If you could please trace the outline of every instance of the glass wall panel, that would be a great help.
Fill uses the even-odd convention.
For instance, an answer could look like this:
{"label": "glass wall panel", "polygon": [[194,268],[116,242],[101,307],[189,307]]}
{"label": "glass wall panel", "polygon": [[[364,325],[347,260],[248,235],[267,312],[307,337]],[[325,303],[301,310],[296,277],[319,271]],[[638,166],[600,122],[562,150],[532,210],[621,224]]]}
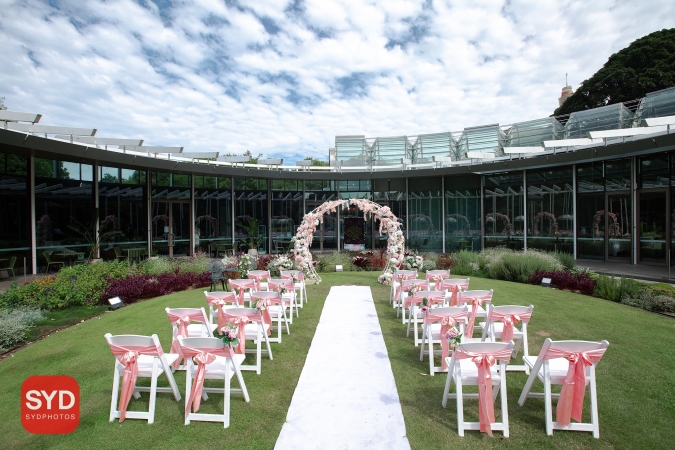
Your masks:
{"label": "glass wall panel", "polygon": [[42,267],[46,269],[47,261],[45,254],[51,259],[69,264],[80,258],[88,257],[92,249],[86,238],[69,227],[84,228],[92,232],[95,228],[94,217],[94,204],[92,182],[81,180],[81,168],[79,164],[71,163],[67,164],[63,161],[35,158],[35,196],[36,238],[38,261],[38,271]]}
{"label": "glass wall panel", "polygon": [[670,178],[669,153],[660,153],[638,158],[637,167],[638,165],[638,188],[645,189],[666,188],[670,187]]}
{"label": "glass wall panel", "polygon": [[[374,188],[373,201],[378,204],[389,207],[392,212],[397,218],[400,227],[405,236],[406,231],[405,226],[407,218],[406,213],[406,183],[405,179],[394,179],[392,180],[376,180],[373,182]],[[388,236],[385,234],[380,235],[379,230],[379,221],[375,221],[373,230],[374,232],[374,240],[375,248],[386,248]]]}
{"label": "glass wall panel", "polygon": [[506,246],[513,249],[519,250],[523,249],[523,239],[525,222],[524,211],[524,195],[522,171],[507,173],[487,175],[484,178],[485,188],[484,195],[485,247]]}
{"label": "glass wall panel", "polygon": [[[325,202],[338,199],[337,190],[337,181],[305,180],[305,213],[311,212]],[[338,215],[336,212],[324,215],[324,219],[315,232],[313,238],[310,248],[312,250],[337,249],[337,219]]]}
{"label": "glass wall panel", "polygon": [[145,170],[133,170],[99,166],[99,196],[100,244],[101,257],[110,260],[117,258],[129,257],[129,250],[139,250],[138,256],[147,255],[147,215],[145,176]]}
{"label": "glass wall panel", "polygon": [[227,177],[203,176],[195,176],[195,215],[196,219],[195,230],[195,248],[205,252],[209,252],[214,256],[218,256],[220,252],[227,253],[232,249],[232,208],[231,179]]}
{"label": "glass wall panel", "polygon": [[[0,261],[1,267],[7,267],[11,264],[12,258],[16,257],[14,269],[15,276],[23,273],[24,259],[26,264],[27,272],[31,273],[32,261],[30,228],[30,201],[27,183],[28,161],[27,157],[11,154],[0,153]],[[8,274],[0,272],[0,277]]]}
{"label": "glass wall panel", "polygon": [[462,250],[480,251],[481,225],[480,187],[481,177],[477,175],[471,176],[446,176],[445,181],[445,210],[446,252],[456,252]]}
{"label": "glass wall panel", "polygon": [[601,161],[577,166],[577,259],[589,259],[604,260],[605,250],[604,234],[605,226],[604,216],[605,204],[604,181],[604,167]]}
{"label": "glass wall panel", "polygon": [[255,249],[260,253],[266,253],[268,240],[268,207],[267,180],[250,178],[235,178],[234,182],[235,232],[235,240],[238,247],[243,250]]}
{"label": "glass wall panel", "polygon": [[[341,180],[339,183],[339,199],[367,199],[372,200],[371,187],[371,180]],[[348,217],[354,217],[363,218],[363,213],[360,209],[350,205],[350,207],[340,211],[339,219],[340,233],[340,248],[344,250],[344,219]],[[372,249],[372,221],[368,219],[365,223],[365,249]]]}
{"label": "glass wall panel", "polygon": [[303,199],[302,184],[294,180],[273,180],[272,187],[272,217],[271,221],[272,253],[286,253],[290,248],[290,242],[297,228],[300,224],[304,215],[303,208]]}
{"label": "glass wall panel", "polygon": [[527,206],[528,248],[569,253],[573,254],[573,226],[574,220],[572,207],[573,183],[573,176],[572,167],[553,170],[527,171]]}
{"label": "glass wall panel", "polygon": [[191,192],[189,175],[175,174],[164,172],[151,172],[152,196],[152,252],[162,255],[169,255],[169,232],[173,230],[173,256],[191,254],[190,243],[190,206]]}
{"label": "glass wall panel", "polygon": [[408,238],[407,246],[412,249],[423,251],[442,252],[442,226],[443,222],[442,211],[442,202],[443,194],[441,190],[441,177],[431,177],[427,178],[409,179],[408,184],[409,193]]}

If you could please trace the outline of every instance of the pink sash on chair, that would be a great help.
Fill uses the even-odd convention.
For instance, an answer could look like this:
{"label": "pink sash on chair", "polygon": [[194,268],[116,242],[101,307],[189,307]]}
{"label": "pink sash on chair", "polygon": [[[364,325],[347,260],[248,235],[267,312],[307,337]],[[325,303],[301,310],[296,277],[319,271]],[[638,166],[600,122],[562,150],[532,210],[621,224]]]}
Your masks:
{"label": "pink sash on chair", "polygon": [[400,295],[403,291],[403,281],[405,280],[416,279],[417,275],[416,274],[401,272],[394,272],[391,278],[399,284],[396,290],[395,296],[395,300],[397,303],[400,299]]}
{"label": "pink sash on chair", "polygon": [[444,293],[440,292],[431,296],[429,293],[434,291],[419,291],[412,295],[407,297],[404,303],[404,308],[409,308],[413,304],[418,305],[422,303],[425,296],[428,300],[429,306],[430,307],[435,304],[440,303],[440,304],[444,303],[445,297]]}
{"label": "pink sash on chair", "polygon": [[488,295],[482,296],[481,297],[475,296],[476,297],[470,296],[469,301],[465,303],[471,303],[472,306],[468,323],[465,332],[465,337],[470,339],[473,335],[473,331],[477,312],[477,307],[481,305],[484,301],[486,302],[490,302],[492,298],[492,294]]}
{"label": "pink sash on chair", "polygon": [[441,290],[446,290],[450,291],[452,295],[450,302],[450,306],[457,306],[458,291],[463,290],[468,290],[469,284],[467,283],[458,283],[454,281],[448,280],[443,280],[441,283]]}
{"label": "pink sash on chair", "polygon": [[185,411],[189,413],[191,406],[194,414],[199,410],[203,388],[206,365],[216,361],[216,356],[220,356],[228,358],[233,358],[234,354],[230,347],[224,347],[220,349],[214,349],[210,348],[205,350],[183,346],[182,351],[186,358],[192,357],[198,367],[197,371],[188,400]]}
{"label": "pink sash on chair", "polygon": [[442,358],[441,369],[445,371],[447,367],[446,359],[449,355],[449,343],[445,335],[459,321],[465,321],[466,319],[465,313],[437,315],[432,313],[431,310],[424,316],[424,324],[429,325],[440,321],[441,325],[440,335],[441,333],[441,342]]}
{"label": "pink sash on chair", "polygon": [[232,323],[233,325],[237,326],[238,332],[239,343],[235,349],[235,353],[240,354],[245,354],[245,342],[246,338],[245,327],[249,322],[249,316],[245,314],[241,315],[237,315],[229,314],[225,311],[225,316],[226,322]]}
{"label": "pink sash on chair", "polygon": [[441,290],[441,284],[444,279],[450,277],[450,272],[445,270],[431,270],[426,272],[426,280],[434,280],[435,284],[434,290]]}
{"label": "pink sash on chair", "polygon": [[287,293],[293,293],[295,290],[295,286],[292,279],[283,279],[279,280],[269,280],[269,289],[276,292],[280,293],[281,287],[285,288]]}
{"label": "pink sash on chair", "polygon": [[288,279],[298,281],[304,281],[304,274],[302,271],[296,270],[298,271],[282,271],[280,272],[282,280],[283,279]]}
{"label": "pink sash on chair", "polygon": [[581,423],[582,417],[583,401],[585,393],[586,380],[586,372],[585,367],[597,362],[601,359],[605,352],[606,348],[591,350],[584,352],[565,351],[557,349],[549,348],[543,359],[545,360],[564,357],[568,358],[569,364],[568,370],[561,390],[556,409],[556,420],[558,424],[564,426],[569,425],[571,417],[577,421]]}
{"label": "pink sash on chair", "polygon": [[255,300],[256,308],[260,304],[264,305],[264,309],[260,310],[264,323],[268,325],[267,335],[270,336],[272,332],[273,326],[273,322],[269,313],[268,309],[270,305],[280,303],[280,296],[277,298],[273,296],[267,295],[272,293],[265,292],[260,293],[256,293],[252,294],[252,300]]}
{"label": "pink sash on chair", "polygon": [[183,356],[181,352],[177,337],[189,337],[187,327],[192,320],[196,320],[200,322],[204,321],[204,317],[201,310],[198,310],[193,313],[181,316],[167,312],[167,314],[171,323],[177,325],[177,332],[173,339],[171,347],[171,353],[179,354],[179,358],[172,364],[172,367],[177,368],[180,366],[180,362],[183,360]]}
{"label": "pink sash on chair", "polygon": [[[466,359],[471,358],[478,369],[478,383],[479,413],[480,431],[485,432],[492,437],[491,424],[495,423],[494,410],[494,401],[492,393],[492,379],[490,367],[498,360],[509,361],[511,356],[512,349],[507,347],[506,349],[488,354],[469,352],[463,351],[461,345],[454,351],[454,356],[456,360]],[[503,404],[502,408],[506,407]]]}
{"label": "pink sash on chair", "polygon": [[125,366],[120,393],[118,409],[120,412],[120,423],[124,421],[126,417],[126,410],[131,397],[135,389],[136,381],[138,374],[138,368],[137,361],[140,354],[144,354],[150,356],[159,357],[163,355],[162,347],[154,346],[148,346],[144,347],[134,346],[130,346],[124,347],[109,343],[109,347],[120,363]]}
{"label": "pink sash on chair", "polygon": [[491,314],[490,312],[491,321],[499,321],[503,323],[503,329],[501,339],[502,342],[507,342],[513,340],[514,334],[514,329],[515,323],[523,321],[528,323],[531,317],[531,313],[509,314],[502,314],[492,310]]}
{"label": "pink sash on chair", "polygon": [[218,315],[218,329],[222,328],[225,324],[225,320],[224,316],[223,307],[228,305],[230,303],[235,303],[236,307],[240,305],[236,296],[232,291],[228,293],[219,293],[217,297],[206,294],[206,302],[217,307]]}
{"label": "pink sash on chair", "polygon": [[229,280],[231,289],[238,297],[238,304],[243,307],[244,302],[244,298],[245,290],[250,289],[256,290],[256,281],[254,280],[238,279],[240,280]]}
{"label": "pink sash on chair", "polygon": [[268,272],[264,271],[249,271],[247,274],[247,278],[250,279],[254,280],[255,284],[255,289],[258,291],[262,290],[261,289],[261,284],[260,284],[262,279],[269,279],[270,275]]}

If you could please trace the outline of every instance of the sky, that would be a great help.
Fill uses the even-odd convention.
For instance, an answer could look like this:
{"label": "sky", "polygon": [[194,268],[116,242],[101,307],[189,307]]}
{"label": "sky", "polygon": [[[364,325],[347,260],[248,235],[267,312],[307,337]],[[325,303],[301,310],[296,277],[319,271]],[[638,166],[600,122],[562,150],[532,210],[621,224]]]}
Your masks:
{"label": "sky", "polygon": [[396,136],[453,131],[493,123],[507,124],[549,116],[556,107],[567,72],[573,89],[600,69],[610,56],[648,33],[675,26],[675,2],[667,0],[608,1],[488,0],[361,1],[355,0],[105,0],[0,0],[0,94],[9,110],[44,114],[40,124],[98,128],[97,137],[144,138],[144,145],[183,146],[186,151],[215,151],[239,155],[249,149],[253,155],[284,159],[286,165],[309,156],[326,161],[336,135]]}

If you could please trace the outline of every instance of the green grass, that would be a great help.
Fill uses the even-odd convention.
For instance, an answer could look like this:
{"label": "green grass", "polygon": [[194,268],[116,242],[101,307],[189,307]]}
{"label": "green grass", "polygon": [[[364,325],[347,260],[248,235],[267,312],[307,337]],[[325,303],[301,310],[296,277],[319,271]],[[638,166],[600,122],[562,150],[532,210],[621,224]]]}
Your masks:
{"label": "green grass", "polygon": [[27,341],[31,341],[51,333],[56,330],[76,323],[89,318],[95,315],[101,314],[108,310],[108,306],[77,306],[66,309],[54,311],[43,311],[45,319],[34,323],[27,333]]}
{"label": "green grass", "polygon": [[[262,374],[243,372],[252,401],[247,405],[240,396],[232,396],[231,427],[226,430],[216,423],[194,422],[184,427],[183,402],[177,403],[169,394],[159,394],[154,425],[138,420],[108,423],[112,379],[113,359],[102,336],[106,333],[158,334],[166,351],[170,345],[170,326],[163,309],[168,306],[203,306],[204,298],[201,290],[178,293],[131,305],[58,332],[17,352],[14,356],[0,362],[0,399],[0,413],[4,419],[2,448],[97,448],[242,448],[269,449],[273,448],[284,421],[326,297],[331,285],[371,285],[400,398],[408,437],[413,449],[442,448],[671,448],[675,438],[675,361],[671,355],[675,320],[605,300],[540,287],[472,277],[471,287],[477,289],[494,288],[496,304],[534,304],[535,308],[529,330],[531,355],[538,353],[545,338],[566,339],[609,340],[610,346],[597,371],[601,439],[595,441],[590,433],[556,431],[550,438],[545,432],[543,399],[528,399],[523,408],[516,404],[527,376],[523,373],[508,372],[508,396],[511,437],[504,439],[498,431],[494,438],[469,430],[463,439],[458,437],[454,401],[449,401],[447,410],[440,406],[446,374],[428,375],[428,361],[419,362],[419,351],[405,335],[405,329],[388,302],[389,288],[376,283],[378,272],[322,273],[323,284],[308,287],[311,302],[304,308],[282,345],[272,344],[274,360],[263,359]],[[19,410],[21,383],[30,375],[66,374],[74,377],[81,386],[82,418],[78,429],[70,435],[30,435],[21,428]],[[200,407],[203,412],[222,411],[222,396],[214,395]],[[477,420],[477,401],[465,401],[466,420]],[[132,409],[147,408],[145,395],[142,400],[132,400]],[[177,372],[176,378],[183,395],[185,374]],[[499,418],[500,405],[496,401],[496,413]]]}
{"label": "green grass", "polygon": [[[330,286],[323,284],[309,287],[310,303],[306,304],[291,327],[291,335],[283,335],[283,344],[272,344],[274,361],[264,358],[262,373],[243,372],[251,400],[247,405],[239,394],[232,397],[230,428],[224,430],[221,423],[194,422],[184,427],[184,401],[176,402],[171,394],[158,394],[154,425],[141,420],[128,420],[121,424],[108,422],[113,370],[113,358],[103,336],[108,332],[115,334],[157,334],[166,352],[171,345],[171,329],[164,307],[188,307],[205,305],[203,290],[187,291],[133,304],[60,331],[19,351],[0,362],[0,399],[0,413],[4,417],[2,449],[50,448],[60,449],[183,448],[205,448],[272,449],[282,427]],[[81,419],[78,429],[70,435],[32,435],[23,430],[20,421],[20,392],[23,381],[31,375],[70,375],[79,382],[81,401]],[[200,408],[201,413],[222,413],[223,397],[214,393]],[[147,393],[139,400],[132,399],[129,410],[147,409]],[[185,374],[177,371],[175,377],[183,397],[185,388]],[[222,382],[208,379],[206,385],[222,386]],[[139,385],[149,385],[149,380],[139,378]],[[167,385],[166,378],[162,376],[159,384]],[[246,362],[250,364],[254,355],[249,355]]]}

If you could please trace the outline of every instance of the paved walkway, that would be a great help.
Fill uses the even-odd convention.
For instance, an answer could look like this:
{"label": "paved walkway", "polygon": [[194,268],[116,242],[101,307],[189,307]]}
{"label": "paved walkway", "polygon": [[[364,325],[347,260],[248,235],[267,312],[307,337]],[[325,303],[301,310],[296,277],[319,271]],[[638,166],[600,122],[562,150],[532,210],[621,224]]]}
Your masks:
{"label": "paved walkway", "polygon": [[321,317],[287,415],[287,420],[283,427],[275,447],[276,450],[315,449],[410,449],[397,390],[370,289],[369,287],[349,286],[332,287],[325,303]]}

